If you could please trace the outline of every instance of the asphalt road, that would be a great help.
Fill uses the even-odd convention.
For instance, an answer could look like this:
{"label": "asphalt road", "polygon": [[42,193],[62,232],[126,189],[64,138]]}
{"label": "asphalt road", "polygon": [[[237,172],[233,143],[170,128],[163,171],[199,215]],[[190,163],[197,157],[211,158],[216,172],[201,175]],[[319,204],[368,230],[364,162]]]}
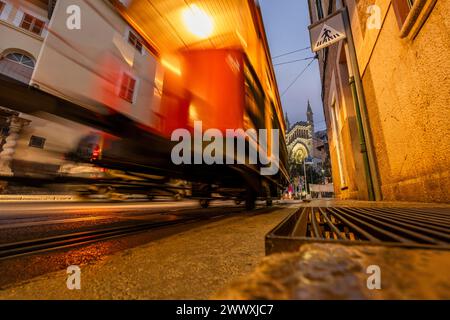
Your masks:
{"label": "asphalt road", "polygon": [[97,203],[93,202],[82,203],[78,202],[9,202],[0,204],[0,246],[13,243],[87,231],[98,230],[114,227],[130,226],[145,223],[173,222],[176,224],[165,227],[160,227],[148,231],[70,248],[60,249],[12,258],[0,259],[0,288],[50,272],[62,269],[71,264],[84,264],[99,260],[110,254],[144,244],[154,240],[192,228],[193,224],[202,225],[235,214],[245,214],[245,206],[237,206],[231,201],[212,202],[210,207],[206,209],[200,207],[198,201],[187,200],[175,202],[162,201],[150,202]]}
{"label": "asphalt road", "polygon": [[92,202],[82,203],[78,202],[56,203],[41,202],[29,203],[8,203],[0,204],[0,244],[8,243],[71,232],[90,230],[95,228],[142,222],[170,220],[189,215],[203,215],[207,213],[227,208],[237,208],[232,202],[222,202],[212,203],[211,207],[205,210],[200,208],[197,201],[179,201],[177,202],[149,202],[99,203]]}

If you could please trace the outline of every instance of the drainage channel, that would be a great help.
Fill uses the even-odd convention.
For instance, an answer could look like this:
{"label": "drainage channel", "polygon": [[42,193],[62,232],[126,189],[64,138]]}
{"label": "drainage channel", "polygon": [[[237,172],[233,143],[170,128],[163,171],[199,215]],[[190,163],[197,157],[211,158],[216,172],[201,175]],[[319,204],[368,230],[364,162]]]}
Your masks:
{"label": "drainage channel", "polygon": [[446,208],[377,208],[373,207],[367,208],[341,207],[304,207],[293,213],[266,235],[266,254],[288,251],[297,251],[302,244],[309,243],[339,243],[345,245],[372,245],[393,246],[417,248],[429,248],[443,250],[450,250],[450,209]]}

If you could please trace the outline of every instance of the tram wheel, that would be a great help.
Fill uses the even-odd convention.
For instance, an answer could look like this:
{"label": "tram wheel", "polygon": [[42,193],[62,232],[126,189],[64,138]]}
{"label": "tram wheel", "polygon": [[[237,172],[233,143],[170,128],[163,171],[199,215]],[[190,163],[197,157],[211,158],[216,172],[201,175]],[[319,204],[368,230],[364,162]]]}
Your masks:
{"label": "tram wheel", "polygon": [[210,203],[210,201],[206,199],[202,199],[201,201],[200,199],[200,204],[202,208],[208,208]]}
{"label": "tram wheel", "polygon": [[253,210],[256,206],[256,193],[250,188],[249,188],[246,194],[246,196],[245,205],[247,210]]}

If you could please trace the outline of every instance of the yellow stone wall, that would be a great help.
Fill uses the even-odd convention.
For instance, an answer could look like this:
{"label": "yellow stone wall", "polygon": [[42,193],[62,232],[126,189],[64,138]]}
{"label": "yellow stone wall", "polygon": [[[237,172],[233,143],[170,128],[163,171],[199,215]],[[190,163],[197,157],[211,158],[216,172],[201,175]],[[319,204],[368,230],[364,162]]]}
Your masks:
{"label": "yellow stone wall", "polygon": [[369,58],[361,58],[369,62],[362,75],[380,178],[382,195],[385,200],[433,201],[444,202],[450,201],[449,193],[450,143],[449,139],[450,127],[450,38],[448,33],[450,29],[450,1],[437,1],[435,7],[415,38],[400,38],[400,32],[393,6],[388,6],[383,26],[379,34]]}
{"label": "yellow stone wall", "polygon": [[[383,200],[395,200],[437,202],[450,202],[450,144],[449,140],[450,128],[450,35],[450,1],[437,0],[418,0],[430,14],[423,17],[419,16],[409,35],[401,38],[401,30],[391,0],[346,0],[349,12],[360,72],[365,92],[371,138],[378,171],[379,188]],[[362,159],[359,149],[353,102],[348,95],[348,77],[343,70],[345,55],[344,45],[340,43],[329,47],[326,60],[324,50],[318,55],[323,86],[324,113],[327,122],[336,197],[340,198],[363,199],[367,197]],[[370,15],[366,11],[368,5],[377,5],[381,11],[381,29],[370,29],[365,25]],[[341,127],[338,132],[334,132],[331,118],[333,101],[339,103]],[[315,0],[309,0],[312,21],[316,21]],[[341,141],[341,167],[338,162],[339,150],[336,137]],[[323,1],[324,11],[327,11],[329,1]]]}

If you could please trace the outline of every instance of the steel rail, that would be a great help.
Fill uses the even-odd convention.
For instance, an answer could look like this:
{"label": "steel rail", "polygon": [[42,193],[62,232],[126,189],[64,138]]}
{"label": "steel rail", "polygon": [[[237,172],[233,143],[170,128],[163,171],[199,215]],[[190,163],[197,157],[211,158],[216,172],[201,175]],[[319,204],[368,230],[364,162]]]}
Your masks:
{"label": "steel rail", "polygon": [[[440,214],[436,212],[425,211],[419,210],[421,211],[411,208],[394,208],[398,211],[406,213],[410,215],[418,216],[423,217],[437,219],[441,221],[443,221],[450,222],[450,214]],[[382,211],[387,211],[386,208],[377,208],[380,209],[385,209]]]}
{"label": "steel rail", "polygon": [[334,210],[331,210],[334,208],[329,208],[330,214],[331,214],[335,216],[343,222],[347,224],[349,228],[353,229],[353,231],[357,231],[358,233],[362,235],[369,241],[376,242],[380,242],[380,240],[374,236],[364,230],[358,226],[351,222],[343,216]]}
{"label": "steel rail", "polygon": [[345,240],[343,236],[341,235],[341,231],[332,223],[327,214],[322,208],[319,208],[319,211],[324,218],[326,222],[330,228],[336,235],[339,239],[344,240]]}
{"label": "steel rail", "polygon": [[450,223],[448,223],[444,221],[437,220],[433,218],[429,218],[425,216],[416,216],[401,212],[395,212],[395,214],[392,213],[392,211],[380,210],[377,208],[366,208],[364,209],[369,210],[373,212],[377,212],[381,214],[388,215],[392,217],[395,217],[404,221],[403,219],[405,219],[415,221],[418,223],[424,223],[428,227],[436,228],[437,230],[441,230],[445,232],[449,230],[442,226],[448,226],[450,229]]}
{"label": "steel rail", "polygon": [[413,231],[399,226],[392,223],[392,221],[386,222],[380,219],[376,219],[367,215],[365,215],[355,210],[347,209],[353,216],[357,216],[367,221],[371,221],[375,225],[386,227],[386,229],[394,230],[398,233],[417,239],[430,243],[435,244],[444,244],[444,242],[435,239],[418,233]]}
{"label": "steel rail", "polygon": [[365,225],[367,229],[375,230],[378,233],[388,237],[389,238],[397,241],[402,243],[406,243],[410,242],[410,240],[388,231],[378,227],[378,226],[371,224],[368,222],[354,216],[351,213],[353,213],[354,212],[350,211],[350,214],[347,212],[342,210],[351,210],[350,208],[332,208],[337,211],[343,215],[348,219],[352,221],[355,221],[361,225]]}
{"label": "steel rail", "polygon": [[50,251],[54,250],[67,248],[94,243],[100,241],[107,240],[112,238],[125,236],[162,227],[186,224],[196,222],[212,219],[224,216],[224,212],[213,213],[209,212],[204,214],[192,216],[176,218],[173,220],[169,220],[154,222],[139,223],[131,225],[98,229],[99,230],[93,230],[71,233],[43,238],[27,240],[12,243],[0,244],[0,261],[25,255]]}
{"label": "steel rail", "polygon": [[322,238],[322,234],[321,233],[318,225],[318,221],[316,219],[316,214],[313,207],[312,206],[310,210],[311,218],[311,222],[313,229],[314,237],[318,238]]}
{"label": "steel rail", "polygon": [[434,226],[424,223],[424,220],[419,221],[410,218],[406,220],[391,214],[375,211],[365,207],[363,211],[372,216],[383,218],[393,222],[399,224],[422,231],[425,233],[428,233],[450,240],[450,228],[446,228]]}

